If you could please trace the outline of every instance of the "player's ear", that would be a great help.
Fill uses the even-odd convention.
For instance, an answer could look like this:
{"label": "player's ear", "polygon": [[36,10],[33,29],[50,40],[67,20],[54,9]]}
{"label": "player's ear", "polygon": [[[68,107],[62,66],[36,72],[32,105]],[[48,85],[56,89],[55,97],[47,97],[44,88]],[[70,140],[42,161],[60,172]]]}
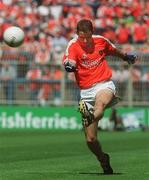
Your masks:
{"label": "player's ear", "polygon": [[75,31],[78,36],[79,33],[76,28],[76,31]]}
{"label": "player's ear", "polygon": [[92,22],[93,26],[92,27],[92,33],[96,32],[95,31],[95,22]]}

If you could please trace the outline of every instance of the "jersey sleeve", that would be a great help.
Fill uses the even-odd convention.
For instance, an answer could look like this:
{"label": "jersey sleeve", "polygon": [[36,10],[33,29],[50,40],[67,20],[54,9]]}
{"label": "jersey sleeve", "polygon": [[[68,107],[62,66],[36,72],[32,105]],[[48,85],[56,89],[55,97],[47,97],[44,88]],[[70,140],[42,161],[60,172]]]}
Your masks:
{"label": "jersey sleeve", "polygon": [[116,52],[116,46],[111,42],[107,39],[105,39],[106,53],[108,55],[114,55]]}
{"label": "jersey sleeve", "polygon": [[77,51],[75,45],[76,44],[72,44],[68,43],[68,45],[66,49],[65,54],[64,54],[62,62],[63,64],[67,61],[69,61],[75,65],[76,65],[77,57],[77,52],[76,54]]}

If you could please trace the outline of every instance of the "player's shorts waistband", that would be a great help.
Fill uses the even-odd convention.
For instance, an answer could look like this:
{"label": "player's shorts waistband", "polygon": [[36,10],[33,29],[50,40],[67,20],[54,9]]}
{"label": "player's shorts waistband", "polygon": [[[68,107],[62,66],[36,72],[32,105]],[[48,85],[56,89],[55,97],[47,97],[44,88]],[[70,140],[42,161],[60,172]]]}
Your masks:
{"label": "player's shorts waistband", "polygon": [[91,87],[93,87],[97,85],[98,84],[103,84],[104,83],[112,81],[110,80],[112,79],[107,79],[109,80],[106,80],[94,83]]}

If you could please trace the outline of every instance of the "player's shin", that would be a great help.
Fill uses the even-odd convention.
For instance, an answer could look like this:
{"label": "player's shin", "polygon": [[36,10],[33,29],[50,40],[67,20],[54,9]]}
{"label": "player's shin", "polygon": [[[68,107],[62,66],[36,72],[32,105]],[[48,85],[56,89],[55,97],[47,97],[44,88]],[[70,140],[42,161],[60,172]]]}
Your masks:
{"label": "player's shin", "polygon": [[99,141],[95,140],[97,141],[87,141],[88,148],[89,148],[92,153],[96,156],[101,165],[101,166],[103,169],[104,174],[113,174],[113,170],[110,164],[110,158],[108,154],[103,152],[102,149],[101,145],[100,145]]}
{"label": "player's shin", "polygon": [[99,161],[101,160],[104,154],[104,151],[103,153],[102,148],[99,142],[100,141],[95,140],[97,141],[90,141],[92,142],[88,141],[87,140],[87,145],[91,152],[96,156]]}

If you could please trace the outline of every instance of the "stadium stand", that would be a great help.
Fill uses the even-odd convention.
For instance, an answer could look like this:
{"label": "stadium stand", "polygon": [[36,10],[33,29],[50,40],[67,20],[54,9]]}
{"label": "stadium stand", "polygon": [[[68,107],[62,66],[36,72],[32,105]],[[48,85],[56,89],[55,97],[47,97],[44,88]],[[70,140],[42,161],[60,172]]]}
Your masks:
{"label": "stadium stand", "polygon": [[[143,0],[99,0],[101,1],[95,0],[66,0],[68,1],[56,0],[4,0],[0,2],[0,41],[1,45],[0,56],[0,72],[2,75],[3,63],[6,62],[11,65],[15,66],[16,76],[13,82],[14,89],[11,104],[19,104],[50,105],[70,104],[72,105],[77,103],[77,98],[78,90],[74,82],[75,81],[72,75],[66,75],[61,66],[61,60],[63,53],[68,41],[74,36],[74,29],[78,20],[82,18],[87,18],[92,19],[95,26],[95,33],[98,34],[103,35],[108,38],[114,43],[122,48],[124,52],[137,53],[141,60],[134,66],[130,68],[116,59],[109,58],[109,62],[113,69],[113,79],[118,85],[119,94],[124,97],[122,104],[127,106],[131,104],[136,105],[149,105],[149,93],[147,89],[149,86],[149,80],[148,76],[149,70],[147,67],[149,64],[149,47],[149,35],[148,31],[149,23],[149,1]],[[18,49],[10,48],[3,43],[3,33],[5,29],[12,25],[21,26],[25,32],[25,43]],[[0,80],[0,104],[10,104],[10,102],[4,90],[5,82],[1,75]],[[117,70],[117,66],[121,66],[121,71]],[[32,77],[32,70],[38,74],[34,73]],[[70,98],[73,92],[74,97]],[[131,78],[127,77],[131,74]],[[127,92],[129,88],[129,94]]]}

